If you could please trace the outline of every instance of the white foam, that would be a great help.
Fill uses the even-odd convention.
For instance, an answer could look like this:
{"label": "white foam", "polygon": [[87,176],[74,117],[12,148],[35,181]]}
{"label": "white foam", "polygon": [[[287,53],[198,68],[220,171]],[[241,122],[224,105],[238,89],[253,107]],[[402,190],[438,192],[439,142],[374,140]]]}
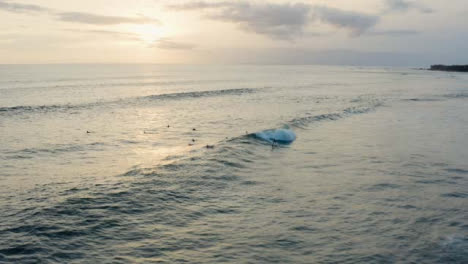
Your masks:
{"label": "white foam", "polygon": [[255,133],[255,136],[260,139],[264,140],[270,143],[274,143],[289,144],[293,142],[296,138],[296,135],[292,130],[288,129],[271,129]]}

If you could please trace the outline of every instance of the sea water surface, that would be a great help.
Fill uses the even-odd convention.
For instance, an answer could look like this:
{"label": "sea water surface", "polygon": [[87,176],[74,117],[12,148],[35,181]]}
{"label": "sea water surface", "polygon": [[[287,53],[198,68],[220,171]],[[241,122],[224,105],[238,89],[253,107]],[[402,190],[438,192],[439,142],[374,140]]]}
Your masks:
{"label": "sea water surface", "polygon": [[[122,65],[1,65],[0,70],[0,263],[468,263],[468,74],[435,72],[402,68],[296,66]],[[292,144],[275,146],[257,139],[253,134],[263,130],[288,127],[296,133],[297,138]]]}

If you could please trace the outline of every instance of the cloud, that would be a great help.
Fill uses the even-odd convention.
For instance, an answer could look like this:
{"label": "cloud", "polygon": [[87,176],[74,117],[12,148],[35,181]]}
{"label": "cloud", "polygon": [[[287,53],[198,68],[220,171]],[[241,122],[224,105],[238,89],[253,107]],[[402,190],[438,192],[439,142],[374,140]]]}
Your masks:
{"label": "cloud", "polygon": [[134,41],[141,42],[142,40],[138,35],[138,34],[128,32],[124,32],[107,30],[93,30],[73,29],[64,29],[65,31],[70,32],[98,35],[103,36],[119,39],[130,41]]}
{"label": "cloud", "polygon": [[362,13],[351,11],[347,11],[335,8],[332,8],[324,6],[316,6],[314,9],[314,13],[316,17],[323,22],[330,24],[336,27],[343,28],[351,30],[351,34],[354,36],[360,35],[377,24],[379,20],[378,16]]}
{"label": "cloud", "polygon": [[176,42],[170,39],[166,38],[165,38],[157,41],[153,46],[160,49],[179,50],[190,50],[196,47],[196,45],[188,43]]}
{"label": "cloud", "polygon": [[90,13],[76,12],[63,12],[57,14],[59,20],[67,22],[81,23],[85,24],[102,25],[130,24],[140,24],[161,23],[157,20],[142,16],[138,17],[133,17],[111,16],[99,15]]}
{"label": "cloud", "polygon": [[25,13],[40,12],[44,12],[50,10],[47,8],[36,5],[30,4],[25,4],[17,3],[7,2],[0,0],[0,10],[16,13]]}
{"label": "cloud", "polygon": [[150,18],[143,16],[132,17],[118,16],[112,16],[100,15],[91,13],[77,12],[61,12],[45,7],[37,5],[29,4],[14,3],[10,1],[7,2],[3,0],[0,0],[0,10],[16,13],[34,13],[47,12],[52,15],[55,14],[57,20],[67,22],[71,22],[87,24],[98,25],[105,25],[128,24],[160,24],[160,21]]}
{"label": "cloud", "polygon": [[278,39],[290,39],[301,34],[308,22],[308,16],[310,9],[309,5],[299,3],[295,4],[275,4],[271,3],[253,4],[246,2],[219,2],[215,3],[201,2],[193,2],[180,5],[170,5],[168,7],[174,10],[208,10],[206,17],[210,19],[235,23],[243,30],[249,32],[253,32],[261,35],[265,35],[271,38]]}
{"label": "cloud", "polygon": [[394,37],[401,36],[410,36],[417,35],[421,33],[420,31],[412,30],[384,30],[382,31],[371,31],[366,33],[366,35],[379,36],[396,36]]}
{"label": "cloud", "polygon": [[274,39],[280,39],[289,40],[302,35],[310,35],[304,32],[306,27],[313,19],[317,19],[324,23],[340,28],[344,28],[350,30],[353,36],[357,36],[376,25],[379,20],[378,16],[323,6],[311,5],[302,3],[288,4],[266,3],[258,3],[254,4],[242,1],[207,2],[199,1],[176,5],[169,5],[168,8],[179,11],[204,10],[207,18],[214,20],[230,22],[238,24],[241,29],[245,31],[267,36]]}
{"label": "cloud", "polygon": [[178,10],[192,10],[210,8],[229,7],[233,5],[235,3],[225,2],[221,2],[211,3],[200,1],[192,1],[194,2],[190,2],[182,4],[168,5],[167,7],[171,9]]}
{"label": "cloud", "polygon": [[405,0],[385,0],[385,3],[387,7],[387,12],[405,12],[409,10],[414,9],[424,13],[430,13],[434,12],[434,10],[423,5],[418,3],[412,2]]}

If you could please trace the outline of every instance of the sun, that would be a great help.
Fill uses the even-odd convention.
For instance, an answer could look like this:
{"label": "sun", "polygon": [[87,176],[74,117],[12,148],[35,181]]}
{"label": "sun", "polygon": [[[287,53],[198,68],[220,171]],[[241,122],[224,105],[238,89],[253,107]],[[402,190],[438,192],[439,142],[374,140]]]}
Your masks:
{"label": "sun", "polygon": [[153,25],[135,25],[132,29],[133,32],[143,41],[148,44],[152,44],[164,37],[164,33],[163,29],[157,26]]}

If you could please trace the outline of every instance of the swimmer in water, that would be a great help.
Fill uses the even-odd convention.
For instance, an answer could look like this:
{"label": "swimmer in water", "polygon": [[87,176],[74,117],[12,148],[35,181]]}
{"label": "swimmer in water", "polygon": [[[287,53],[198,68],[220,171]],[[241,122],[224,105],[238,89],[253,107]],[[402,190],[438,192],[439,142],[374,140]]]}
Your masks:
{"label": "swimmer in water", "polygon": [[272,139],[272,149],[273,149],[278,146],[278,143],[276,139]]}

